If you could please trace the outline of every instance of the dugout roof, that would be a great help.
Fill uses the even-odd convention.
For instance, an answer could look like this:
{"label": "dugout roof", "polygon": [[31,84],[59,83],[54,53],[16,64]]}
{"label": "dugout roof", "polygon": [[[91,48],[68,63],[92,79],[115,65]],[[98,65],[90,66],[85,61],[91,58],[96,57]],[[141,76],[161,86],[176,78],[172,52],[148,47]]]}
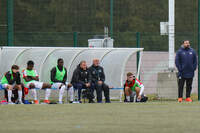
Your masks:
{"label": "dugout roof", "polygon": [[[106,83],[110,86],[117,88],[122,88],[125,77],[125,69],[128,59],[134,54],[140,50],[140,54],[139,69],[140,67],[141,61],[143,48],[82,48],[62,47],[1,47],[0,54],[0,62],[1,66],[0,69],[0,73],[1,77],[6,71],[10,70],[10,67],[14,64],[20,65],[20,70],[26,68],[26,64],[28,60],[33,60],[35,63],[35,67],[40,77],[40,81],[46,82],[50,81],[50,71],[52,67],[56,66],[58,58],[64,58],[64,65],[67,69],[68,73],[68,81],[70,81],[74,70],[80,62],[81,60],[85,60],[88,66],[91,66],[93,58],[97,58],[100,60],[100,64],[104,67],[106,78]],[[137,73],[137,75],[139,74],[140,68]]]}

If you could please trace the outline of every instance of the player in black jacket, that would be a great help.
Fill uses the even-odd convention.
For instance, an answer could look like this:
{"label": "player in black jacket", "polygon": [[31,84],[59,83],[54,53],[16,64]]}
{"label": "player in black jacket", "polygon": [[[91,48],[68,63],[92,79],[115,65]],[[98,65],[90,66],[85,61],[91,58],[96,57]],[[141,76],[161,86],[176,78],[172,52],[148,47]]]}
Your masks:
{"label": "player in black jacket", "polygon": [[[64,60],[61,58],[60,57],[57,61],[57,66],[56,66],[51,69],[51,73],[50,75],[52,87],[53,88],[59,89],[59,104],[63,104],[63,99],[64,91],[67,90],[68,90],[70,97],[70,103],[74,102],[73,101],[73,88],[71,84],[67,82],[67,70],[64,66]],[[48,97],[44,98],[47,100],[48,100]]]}
{"label": "player in black jacket", "polygon": [[1,85],[2,83],[3,88],[7,89],[8,93],[8,104],[15,104],[13,103],[12,103],[11,99],[12,95],[12,90],[15,88],[19,89],[18,90],[18,94],[19,104],[23,104],[22,101],[22,89],[20,75],[19,70],[19,66],[15,65],[14,64],[11,68],[11,70],[5,73],[5,74],[1,80]]}
{"label": "player in black jacket", "polygon": [[80,63],[74,71],[73,73],[72,80],[71,82],[75,89],[78,89],[78,99],[80,103],[81,101],[81,93],[82,89],[86,89],[90,94],[88,97],[89,101],[89,103],[93,103],[94,102],[93,99],[94,98],[93,93],[93,88],[91,88],[91,75],[89,69],[87,67],[86,61],[81,61]]}
{"label": "player in black jacket", "polygon": [[97,101],[98,103],[102,103],[102,91],[104,91],[105,100],[107,100],[104,102],[109,103],[110,103],[109,90],[108,84],[107,86],[104,82],[105,82],[105,76],[103,67],[99,66],[99,59],[94,59],[93,62],[93,64],[89,69],[91,73],[92,77],[92,86],[96,89],[97,97]]}

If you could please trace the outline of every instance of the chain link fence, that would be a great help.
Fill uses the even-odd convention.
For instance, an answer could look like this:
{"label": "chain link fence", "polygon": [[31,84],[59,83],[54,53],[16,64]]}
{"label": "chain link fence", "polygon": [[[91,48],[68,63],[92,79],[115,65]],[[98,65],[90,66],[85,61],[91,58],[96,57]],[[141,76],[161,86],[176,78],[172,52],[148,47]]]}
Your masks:
{"label": "chain link fence", "polygon": [[[14,14],[14,46],[74,46],[74,32],[77,32],[77,46],[83,47],[88,45],[87,40],[91,38],[95,35],[104,35],[104,26],[106,26],[110,29],[113,25],[113,32],[112,34],[115,41],[114,43],[115,47],[136,47],[136,32],[141,32],[141,47],[144,47],[146,51],[168,51],[168,36],[160,36],[160,22],[164,22],[168,21],[168,1],[148,0],[105,0],[46,0],[14,0],[14,8],[13,6]],[[176,1],[175,15],[176,43],[176,49],[179,47],[182,40],[187,39],[191,40],[193,46],[196,50],[197,46],[197,0],[183,0],[181,1]],[[2,0],[0,3],[1,14],[0,12],[0,45],[7,45],[7,17],[6,10],[7,4],[6,0]],[[111,19],[112,14],[111,7],[113,8],[113,19]]]}

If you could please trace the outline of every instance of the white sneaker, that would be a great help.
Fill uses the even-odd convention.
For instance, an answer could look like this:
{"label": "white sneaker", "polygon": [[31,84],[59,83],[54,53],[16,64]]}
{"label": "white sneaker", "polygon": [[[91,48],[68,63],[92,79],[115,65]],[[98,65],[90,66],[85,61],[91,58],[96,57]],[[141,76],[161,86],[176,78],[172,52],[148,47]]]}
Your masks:
{"label": "white sneaker", "polygon": [[10,102],[7,103],[11,105],[15,104],[16,103]]}
{"label": "white sneaker", "polygon": [[73,103],[81,103],[78,101],[73,101]]}
{"label": "white sneaker", "polygon": [[19,101],[18,104],[25,104],[21,101]]}
{"label": "white sneaker", "polygon": [[63,104],[63,102],[61,101],[59,101],[58,104]]}

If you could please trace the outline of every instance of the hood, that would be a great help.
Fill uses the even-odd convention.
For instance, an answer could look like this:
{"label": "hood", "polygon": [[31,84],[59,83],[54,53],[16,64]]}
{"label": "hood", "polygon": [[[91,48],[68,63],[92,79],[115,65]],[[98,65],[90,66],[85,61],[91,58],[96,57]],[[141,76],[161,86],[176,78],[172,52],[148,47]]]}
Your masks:
{"label": "hood", "polygon": [[95,66],[93,63],[92,67],[97,68],[100,66]]}
{"label": "hood", "polygon": [[189,48],[185,48],[182,44],[180,49],[187,50],[191,48],[189,45]]}
{"label": "hood", "polygon": [[78,64],[77,67],[77,69],[81,69],[80,66],[80,64]]}
{"label": "hood", "polygon": [[78,69],[81,71],[85,71],[89,68],[86,68],[86,70],[83,70],[80,66],[80,64],[78,64],[77,66],[77,70]]}

